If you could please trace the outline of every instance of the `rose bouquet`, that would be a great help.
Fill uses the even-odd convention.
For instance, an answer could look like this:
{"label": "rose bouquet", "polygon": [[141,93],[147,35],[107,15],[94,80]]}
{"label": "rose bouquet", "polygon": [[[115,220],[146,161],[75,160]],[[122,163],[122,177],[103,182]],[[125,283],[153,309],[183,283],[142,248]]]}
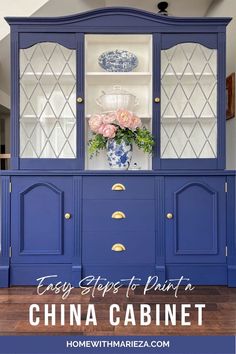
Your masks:
{"label": "rose bouquet", "polygon": [[138,147],[140,149],[147,153],[151,153],[154,143],[153,137],[149,131],[144,127],[142,127],[141,119],[134,114],[134,113],[124,109],[119,109],[119,110],[105,114],[96,114],[90,117],[89,122],[89,127],[93,133],[93,137],[89,142],[89,155],[92,157],[100,151],[106,148],[108,141],[113,140],[117,143],[125,142],[127,144],[131,144],[135,143]]}

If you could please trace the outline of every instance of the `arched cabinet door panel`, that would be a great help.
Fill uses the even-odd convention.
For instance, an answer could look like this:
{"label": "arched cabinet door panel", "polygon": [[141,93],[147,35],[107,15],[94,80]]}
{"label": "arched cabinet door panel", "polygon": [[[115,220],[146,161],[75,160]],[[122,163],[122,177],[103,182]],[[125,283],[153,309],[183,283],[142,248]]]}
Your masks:
{"label": "arched cabinet door panel", "polygon": [[225,183],[225,179],[221,177],[176,177],[174,178],[166,178],[165,193],[165,219],[166,257],[167,263],[226,263],[225,249],[226,245],[226,194],[224,189]]}
{"label": "arched cabinet door panel", "polygon": [[27,177],[21,178],[13,177],[11,198],[12,206],[11,233],[12,254],[11,263],[71,263],[72,251],[73,247],[72,243],[73,237],[74,220],[73,216],[72,179],[68,178],[55,177],[51,178],[45,177]]}

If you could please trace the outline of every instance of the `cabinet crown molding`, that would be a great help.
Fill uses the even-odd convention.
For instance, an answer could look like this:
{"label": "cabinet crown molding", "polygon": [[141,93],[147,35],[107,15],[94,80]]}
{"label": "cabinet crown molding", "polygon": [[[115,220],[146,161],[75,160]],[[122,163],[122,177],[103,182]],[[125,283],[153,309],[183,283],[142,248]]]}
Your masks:
{"label": "cabinet crown molding", "polygon": [[[146,21],[150,26],[153,22],[154,24],[176,26],[174,25],[189,26],[200,26],[204,25],[211,26],[226,26],[230,22],[232,18],[228,17],[183,17],[163,16],[159,14],[137,9],[133,8],[123,7],[106,7],[71,15],[59,17],[5,17],[5,19],[9,25],[37,25],[41,24],[46,25],[53,25],[57,24],[64,25],[73,25],[77,23],[80,23],[84,25],[87,25],[86,21],[94,20],[95,18],[111,16],[111,19],[117,16],[122,16],[123,19],[119,26],[124,27],[124,16],[131,16],[137,19],[137,25],[138,23],[138,18],[141,22]],[[130,25],[132,28],[133,22],[129,23],[127,20],[127,25]],[[116,24],[113,26],[117,26],[117,22]]]}

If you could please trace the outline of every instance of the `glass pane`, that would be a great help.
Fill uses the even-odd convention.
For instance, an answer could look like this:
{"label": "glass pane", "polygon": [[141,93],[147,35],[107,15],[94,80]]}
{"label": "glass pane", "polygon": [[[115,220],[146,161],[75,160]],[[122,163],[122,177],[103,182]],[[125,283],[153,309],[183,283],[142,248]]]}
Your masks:
{"label": "glass pane", "polygon": [[70,50],[56,43],[40,43],[29,48],[20,50],[20,158],[76,158],[76,54],[75,50]]}
{"label": "glass pane", "polygon": [[215,158],[217,154],[217,69],[217,50],[207,48],[199,44],[191,43],[179,44],[167,50],[163,50],[161,54],[161,99],[161,158]]}

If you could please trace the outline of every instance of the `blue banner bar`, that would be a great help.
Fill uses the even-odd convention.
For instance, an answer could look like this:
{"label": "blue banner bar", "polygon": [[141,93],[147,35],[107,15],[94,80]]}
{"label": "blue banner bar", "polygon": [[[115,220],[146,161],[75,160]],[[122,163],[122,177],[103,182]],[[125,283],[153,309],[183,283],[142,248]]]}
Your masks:
{"label": "blue banner bar", "polygon": [[0,354],[53,354],[76,353],[84,354],[97,353],[109,353],[113,354],[118,353],[138,354],[153,353],[180,354],[235,354],[235,337],[231,336],[165,336],[167,337],[159,336],[141,336],[137,337],[131,336],[123,337],[115,336],[109,337],[75,336],[0,336]]}

